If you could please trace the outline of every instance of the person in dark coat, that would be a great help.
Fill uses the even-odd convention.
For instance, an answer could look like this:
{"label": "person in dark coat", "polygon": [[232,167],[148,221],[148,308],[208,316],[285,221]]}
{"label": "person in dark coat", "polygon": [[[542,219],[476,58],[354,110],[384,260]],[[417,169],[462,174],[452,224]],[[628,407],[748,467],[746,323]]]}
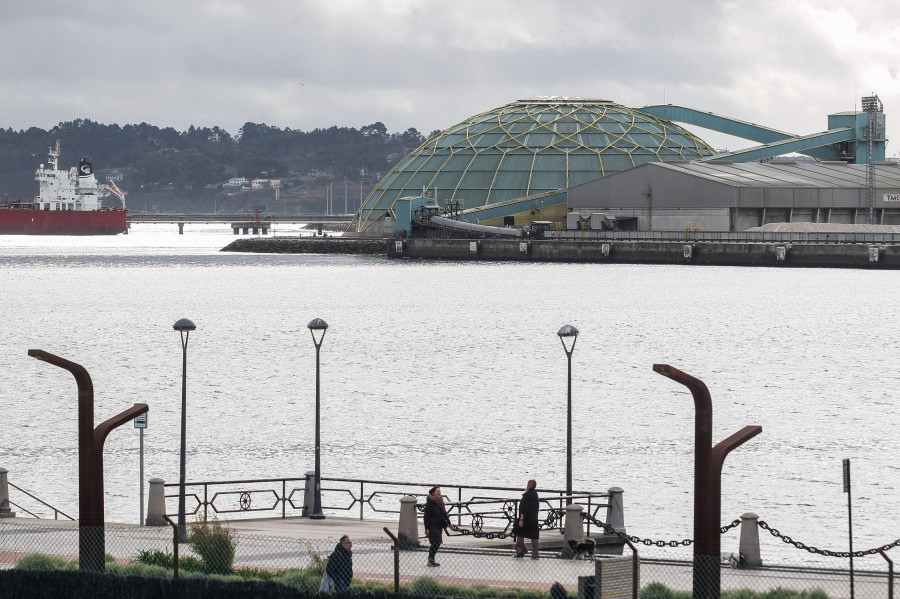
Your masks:
{"label": "person in dark coat", "polygon": [[435,567],[441,565],[435,561],[436,554],[442,542],[442,531],[449,527],[452,531],[457,529],[451,522],[447,514],[440,488],[436,486],[430,489],[425,505],[423,517],[425,533],[429,540],[430,546],[427,565],[430,567]]}
{"label": "person in dark coat", "polygon": [[352,579],[352,542],[348,536],[344,535],[339,542],[330,556],[329,556],[320,592],[346,592],[349,588],[350,583]]}
{"label": "person in dark coat", "polygon": [[524,538],[531,539],[532,559],[539,559],[539,499],[536,489],[536,482],[533,478],[527,484],[519,505],[519,517],[512,530],[516,536],[516,552],[515,557],[520,558],[524,557],[526,551]]}

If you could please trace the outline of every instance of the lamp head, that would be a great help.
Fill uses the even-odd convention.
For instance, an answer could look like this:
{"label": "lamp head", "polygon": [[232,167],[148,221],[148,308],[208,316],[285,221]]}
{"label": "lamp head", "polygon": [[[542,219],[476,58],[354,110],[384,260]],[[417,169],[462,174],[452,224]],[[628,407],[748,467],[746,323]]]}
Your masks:
{"label": "lamp head", "polygon": [[557,333],[559,337],[576,337],[579,333],[578,329],[571,325],[565,325],[559,329],[558,333]]}
{"label": "lamp head", "polygon": [[173,329],[181,332],[188,331],[192,331],[196,329],[196,325],[190,320],[186,318],[182,318],[173,325]]}
{"label": "lamp head", "polygon": [[318,330],[325,330],[328,328],[328,324],[323,320],[319,318],[316,318],[309,322],[308,327],[311,331]]}
{"label": "lamp head", "polygon": [[[557,332],[567,356],[571,357],[577,337],[579,332],[577,328],[571,325],[565,325]],[[571,346],[567,346],[566,341],[567,338],[571,338]]]}
{"label": "lamp head", "polygon": [[[325,335],[328,325],[325,321],[319,318],[315,318],[307,325],[311,333],[312,338],[318,353],[318,349],[321,345]],[[317,332],[319,332],[319,336],[317,339]]]}

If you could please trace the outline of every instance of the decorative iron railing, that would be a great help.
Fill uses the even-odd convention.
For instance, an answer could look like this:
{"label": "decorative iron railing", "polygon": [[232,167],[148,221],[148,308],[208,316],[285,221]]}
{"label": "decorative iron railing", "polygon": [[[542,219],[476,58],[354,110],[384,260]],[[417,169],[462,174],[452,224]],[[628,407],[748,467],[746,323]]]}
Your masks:
{"label": "decorative iron railing", "polygon": [[[282,517],[307,515],[306,488],[310,477],[186,482],[187,514],[207,519],[211,515],[232,517],[245,514],[260,517],[266,512],[280,513]],[[321,477],[322,511],[335,513],[358,511],[359,520],[391,520],[399,514],[400,497],[407,496],[421,498],[422,504],[432,484],[362,479]],[[497,531],[506,531],[516,516],[522,489],[512,487],[439,484],[447,501],[448,513],[458,526],[471,524]],[[541,499],[541,521],[545,528],[560,526],[564,519],[565,504],[575,502],[584,506],[586,514],[596,517],[600,509],[607,508],[610,494],[581,492],[568,496],[560,489],[538,489]],[[177,516],[178,483],[165,483],[168,516]]]}

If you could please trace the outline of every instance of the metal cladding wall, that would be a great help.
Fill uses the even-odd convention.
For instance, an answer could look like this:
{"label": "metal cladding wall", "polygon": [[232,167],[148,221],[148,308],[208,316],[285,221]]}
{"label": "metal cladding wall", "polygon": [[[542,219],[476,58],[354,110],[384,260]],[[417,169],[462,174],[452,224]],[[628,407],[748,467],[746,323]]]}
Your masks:
{"label": "metal cladding wall", "polygon": [[[684,230],[686,226],[696,225],[703,230],[741,230],[773,222],[822,222],[861,223],[866,217],[865,165],[826,163],[795,164],[791,163],[704,164],[686,163],[651,163],[573,187],[568,190],[569,209],[585,212],[609,212],[618,217],[638,217],[638,230]],[[900,199],[891,199],[900,195],[900,165],[883,164],[876,167],[876,224],[900,224]]]}

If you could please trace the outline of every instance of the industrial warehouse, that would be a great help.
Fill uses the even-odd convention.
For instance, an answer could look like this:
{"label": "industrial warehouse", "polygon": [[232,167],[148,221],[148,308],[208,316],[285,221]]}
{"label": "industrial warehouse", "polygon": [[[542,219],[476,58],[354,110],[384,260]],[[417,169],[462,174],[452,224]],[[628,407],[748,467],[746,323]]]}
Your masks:
{"label": "industrial warehouse", "polygon": [[[884,111],[879,97],[863,97],[862,110],[827,115],[827,129],[812,133],[786,132],[724,116],[671,104],[630,108],[605,100],[553,96],[521,100],[474,116],[438,134],[399,162],[382,180],[363,203],[351,226],[351,234],[376,237],[413,236],[473,237],[552,236],[554,231],[594,229],[646,232],[685,231],[743,232],[775,223],[804,223],[828,225],[900,225],[900,163],[885,161]],[[691,125],[750,140],[759,145],[732,152],[719,152],[677,123]]]}

